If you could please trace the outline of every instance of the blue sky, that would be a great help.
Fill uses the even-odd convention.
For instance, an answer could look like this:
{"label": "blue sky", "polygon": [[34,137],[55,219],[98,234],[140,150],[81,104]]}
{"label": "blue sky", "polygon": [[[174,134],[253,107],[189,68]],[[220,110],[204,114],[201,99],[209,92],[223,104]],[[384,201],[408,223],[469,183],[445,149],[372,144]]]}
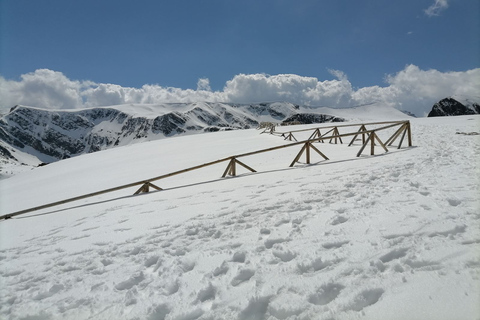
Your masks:
{"label": "blue sky", "polygon": [[240,74],[292,74],[304,77],[314,77],[321,81],[337,79],[339,74],[333,70],[341,71],[354,89],[375,86],[386,86],[386,75],[396,75],[409,65],[413,65],[424,71],[432,69],[441,72],[463,72],[480,67],[480,29],[479,22],[480,2],[476,0],[406,0],[402,1],[372,0],[339,0],[333,1],[311,0],[204,0],[147,1],[101,0],[66,1],[62,0],[0,0],[1,19],[0,76],[9,81],[21,81],[21,76],[39,69],[46,69],[61,73],[69,79],[138,88],[146,84],[186,89],[196,89],[198,79],[209,78],[208,84],[213,91],[222,90],[228,81]]}
{"label": "blue sky", "polygon": [[212,89],[221,89],[225,82],[240,73],[295,74],[326,79],[332,78],[327,69],[342,70],[355,86],[381,85],[385,75],[400,71],[406,64],[414,64],[423,69],[436,69],[442,71],[465,71],[479,66],[479,0],[453,0],[435,16],[429,16],[424,12],[435,0],[378,1],[258,0],[232,1],[228,0],[122,1],[102,1],[26,0],[2,1],[2,46],[1,75],[10,79],[40,68],[46,68],[62,72],[70,78],[138,87],[146,83],[185,88],[195,88],[198,78],[209,78]]}

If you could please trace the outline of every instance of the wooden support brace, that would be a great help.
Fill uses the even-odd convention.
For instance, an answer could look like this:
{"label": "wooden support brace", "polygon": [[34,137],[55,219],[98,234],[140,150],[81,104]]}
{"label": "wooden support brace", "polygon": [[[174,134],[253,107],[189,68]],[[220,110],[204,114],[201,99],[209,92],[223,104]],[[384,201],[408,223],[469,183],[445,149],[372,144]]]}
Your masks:
{"label": "wooden support brace", "polygon": [[328,134],[334,130],[334,129],[335,128],[331,129],[322,135],[322,137],[326,136]]}
{"label": "wooden support brace", "polygon": [[334,139],[335,143],[336,145],[337,143],[337,141],[340,140],[340,143],[343,144],[343,142],[341,138],[342,137],[336,137],[340,135],[337,127],[334,127],[332,135],[335,137],[330,139],[329,143],[331,143],[333,139]]}
{"label": "wooden support brace", "polygon": [[285,140],[289,139],[287,140],[292,141],[292,137],[293,139],[293,140],[297,141],[297,139],[293,136],[294,135],[290,132],[285,139]]}
{"label": "wooden support brace", "polygon": [[374,155],[375,140],[374,137],[376,136],[375,132],[372,132],[370,137],[371,145],[371,155]]}
{"label": "wooden support brace", "polygon": [[[365,133],[362,133],[362,143],[365,143],[366,139],[365,137]],[[365,124],[364,126],[363,123],[361,127],[362,131],[367,131],[366,126],[365,128]],[[367,137],[369,137],[369,134],[367,134]]]}
{"label": "wooden support brace", "polygon": [[149,182],[145,182],[134,194],[135,195],[137,195],[141,193],[148,193],[150,191],[150,187],[151,187],[157,190],[163,190],[163,189]]}
{"label": "wooden support brace", "polygon": [[411,147],[412,145],[412,141],[411,126],[409,121],[407,122],[408,138],[408,146]]}
{"label": "wooden support brace", "polygon": [[302,148],[293,161],[290,165],[290,167],[293,167],[296,162],[298,162],[298,161],[305,150],[307,146],[307,142]]}
{"label": "wooden support brace", "polygon": [[310,147],[314,150],[326,160],[329,160],[329,158],[327,157],[321,152],[312,144],[310,144]]}
{"label": "wooden support brace", "polygon": [[365,131],[367,131],[366,127],[362,124],[361,126],[351,141],[348,146],[351,146],[354,142],[359,134],[362,134],[362,143],[365,143],[365,133],[363,133],[360,132]]}
{"label": "wooden support brace", "polygon": [[[336,133],[339,137],[338,138],[341,144],[343,144],[342,137],[341,139],[340,134],[337,127],[336,129]],[[335,139],[335,143],[338,143],[336,141]]]}
{"label": "wooden support brace", "polygon": [[234,166],[235,158],[232,158],[229,162],[226,169],[223,174],[222,177],[222,178],[226,177],[227,174],[230,174],[231,175],[232,166]]}
{"label": "wooden support brace", "polygon": [[399,143],[398,149],[400,149],[406,134],[408,130],[406,124],[403,131],[402,137]]}
{"label": "wooden support brace", "polygon": [[385,143],[388,146],[392,145],[394,141],[395,141],[405,128],[405,124],[402,124],[402,125]]}
{"label": "wooden support brace", "polygon": [[222,178],[227,176],[225,175],[229,174],[231,176],[236,176],[236,164],[238,164],[250,171],[253,172],[257,172],[257,171],[240,161],[235,158],[232,158],[229,162],[228,166],[227,167],[222,176]]}
{"label": "wooden support brace", "polygon": [[306,163],[309,164],[311,163],[311,153],[310,148],[314,150],[315,151],[326,160],[329,160],[329,158],[327,157],[320,151],[310,142],[306,142],[305,144],[297,155],[293,161],[290,165],[290,167],[293,167],[296,162],[298,162],[304,152],[306,152]]}
{"label": "wooden support brace", "polygon": [[375,138],[379,143],[385,151],[386,152],[388,152],[388,150],[385,145],[379,138],[377,134],[374,135]]}
{"label": "wooden support brace", "polygon": [[[321,138],[322,136],[319,128],[318,128],[316,129],[315,129],[314,133],[307,139],[309,140],[313,140],[317,138]],[[321,141],[317,141],[323,143],[325,142],[323,140],[319,140]]]}
{"label": "wooden support brace", "polygon": [[368,138],[362,146],[358,153],[357,152],[357,157],[359,157],[361,155],[365,148],[373,137],[373,133],[374,135],[373,131]]}
{"label": "wooden support brace", "polygon": [[252,168],[251,167],[236,159],[235,158],[235,162],[248,170],[255,173],[256,172],[258,172]]}
{"label": "wooden support brace", "polygon": [[304,145],[306,146],[305,151],[306,149],[306,163],[309,164],[310,164],[310,144],[311,146],[310,142],[308,142]]}

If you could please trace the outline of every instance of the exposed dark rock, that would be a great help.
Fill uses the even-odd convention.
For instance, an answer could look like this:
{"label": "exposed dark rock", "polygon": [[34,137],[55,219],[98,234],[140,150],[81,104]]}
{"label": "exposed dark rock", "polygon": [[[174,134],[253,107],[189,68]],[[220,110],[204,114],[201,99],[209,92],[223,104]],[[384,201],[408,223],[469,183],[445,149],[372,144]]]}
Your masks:
{"label": "exposed dark rock", "polygon": [[17,160],[11,153],[11,152],[2,146],[0,144],[0,156],[4,158],[15,160]]}
{"label": "exposed dark rock", "polygon": [[345,119],[328,115],[320,114],[310,114],[305,113],[301,114],[296,114],[289,117],[282,122],[282,125],[287,125],[291,123],[302,124],[324,123],[327,122],[341,122],[345,121]]}
{"label": "exposed dark rock", "polygon": [[439,101],[439,102],[435,103],[432,109],[428,115],[428,117],[447,116],[467,115],[476,114],[480,114],[480,105],[477,103],[473,103],[470,105],[465,105],[455,99],[451,97],[449,97]]}

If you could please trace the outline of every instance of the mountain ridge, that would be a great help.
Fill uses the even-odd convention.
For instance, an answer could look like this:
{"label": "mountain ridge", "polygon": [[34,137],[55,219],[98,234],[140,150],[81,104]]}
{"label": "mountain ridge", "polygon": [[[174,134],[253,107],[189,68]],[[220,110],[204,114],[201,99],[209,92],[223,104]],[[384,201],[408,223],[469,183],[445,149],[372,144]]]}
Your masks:
{"label": "mountain ridge", "polygon": [[140,142],[193,133],[256,128],[260,122],[273,122],[278,123],[300,114],[305,116],[294,119],[319,122],[344,121],[343,118],[325,114],[319,109],[307,109],[287,102],[277,102],[253,104],[234,104],[198,102],[189,104],[125,105],[67,110],[49,110],[18,105],[12,108],[9,113],[0,118],[0,157],[3,162],[17,162],[32,166],[36,166],[42,163],[48,163],[84,154]]}

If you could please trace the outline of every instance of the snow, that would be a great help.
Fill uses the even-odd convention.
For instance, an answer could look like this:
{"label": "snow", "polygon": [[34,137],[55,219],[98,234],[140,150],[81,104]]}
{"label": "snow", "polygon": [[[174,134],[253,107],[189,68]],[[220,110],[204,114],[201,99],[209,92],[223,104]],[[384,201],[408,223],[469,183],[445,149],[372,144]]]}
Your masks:
{"label": "snow", "polygon": [[[227,162],[155,182],[163,191],[133,196],[134,188],[31,213],[0,222],[0,317],[15,319],[370,319],[478,319],[480,315],[480,234],[479,168],[480,137],[454,133],[479,131],[480,116],[411,119],[414,148],[391,149],[387,154],[377,147],[375,156],[355,157],[361,144],[315,144],[330,160],[325,161],[313,152],[314,165],[298,164],[292,168],[288,167],[301,146],[239,159],[259,172],[254,174],[239,168],[240,176],[220,179]],[[285,144],[283,139],[253,129],[178,137],[126,146],[64,160],[0,181],[0,214],[149,178],[237,154]],[[356,113],[351,118],[362,120],[391,120],[399,114],[372,112],[368,114]],[[378,134],[385,142],[387,132]],[[285,130],[319,126],[290,127]]]}

